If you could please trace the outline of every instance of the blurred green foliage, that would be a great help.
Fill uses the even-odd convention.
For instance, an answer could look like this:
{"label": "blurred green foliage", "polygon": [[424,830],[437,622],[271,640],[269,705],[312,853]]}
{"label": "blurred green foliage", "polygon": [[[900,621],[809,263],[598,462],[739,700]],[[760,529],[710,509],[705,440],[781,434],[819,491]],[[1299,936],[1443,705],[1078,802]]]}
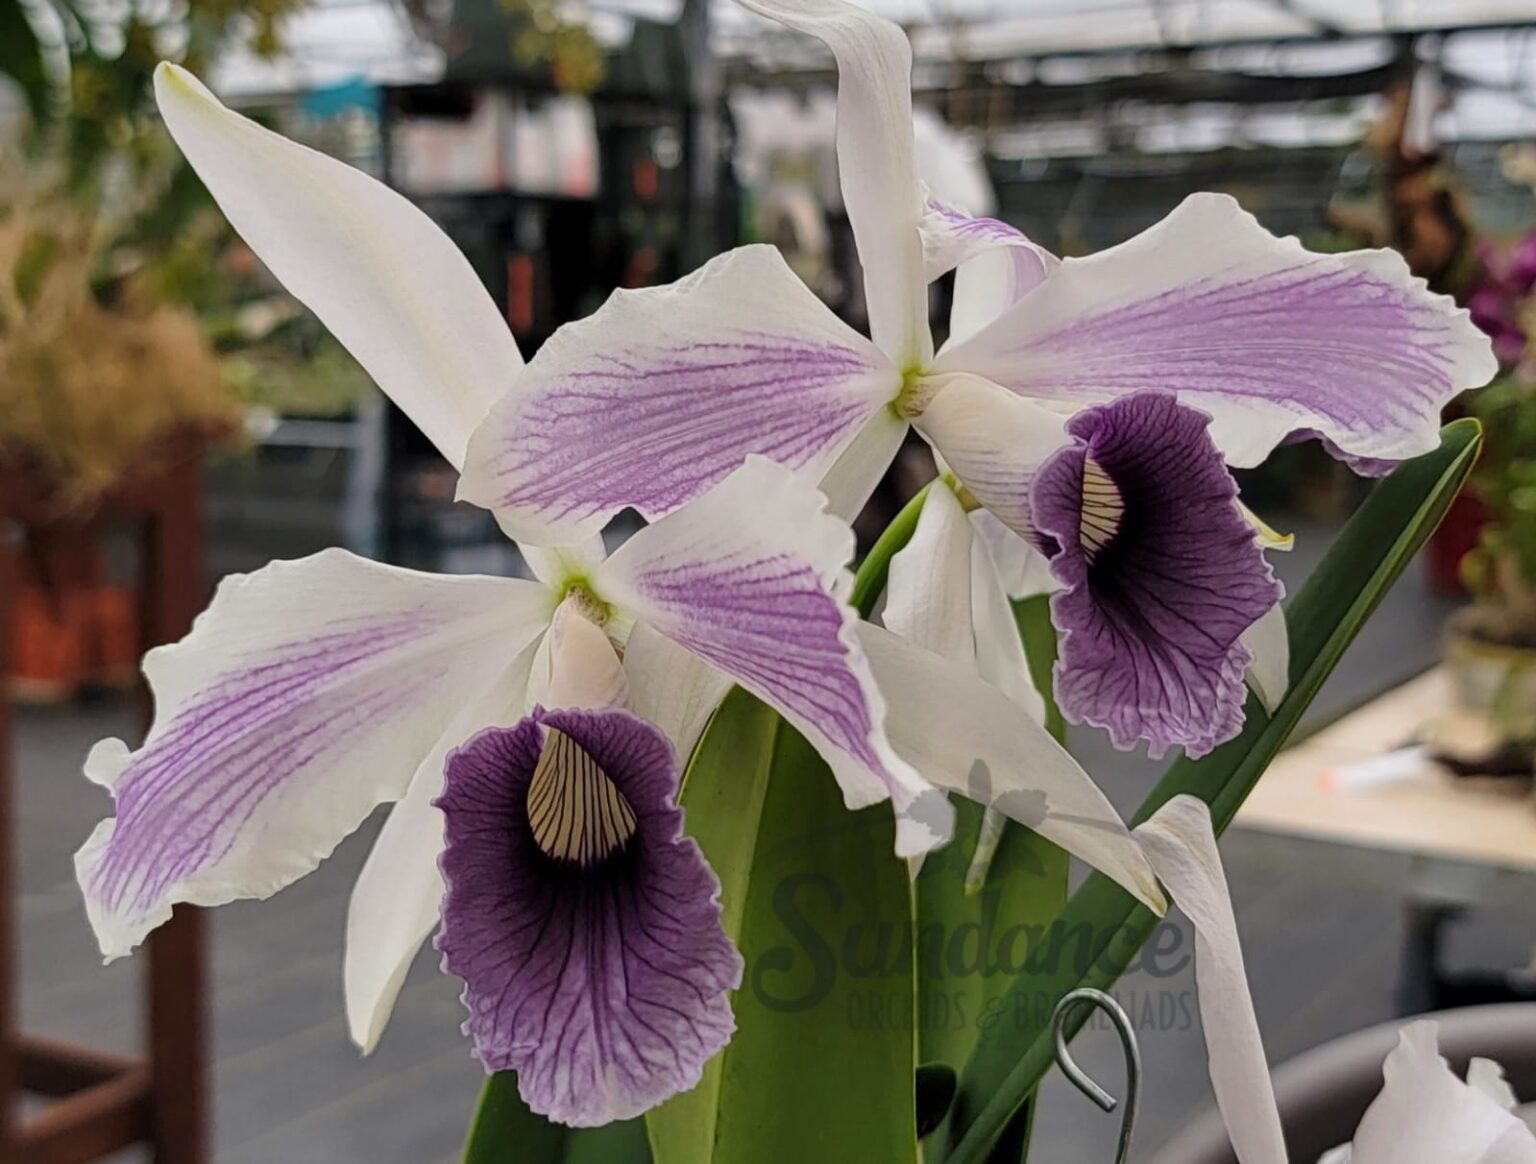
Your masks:
{"label": "blurred green foliage", "polygon": [[1536,587],[1536,387],[1516,375],[1507,375],[1468,398],[1470,410],[1485,426],[1485,448],[1473,479],[1475,490],[1491,513],[1478,550],[1466,559],[1462,567],[1469,587],[1480,594],[1495,595],[1514,580],[1497,567],[1501,561],[1514,569],[1522,583]]}

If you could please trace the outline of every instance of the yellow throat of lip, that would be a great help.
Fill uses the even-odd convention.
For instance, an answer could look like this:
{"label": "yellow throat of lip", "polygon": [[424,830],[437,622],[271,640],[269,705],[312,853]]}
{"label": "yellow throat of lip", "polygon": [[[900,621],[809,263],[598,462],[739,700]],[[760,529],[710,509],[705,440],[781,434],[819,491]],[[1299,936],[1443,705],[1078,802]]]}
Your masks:
{"label": "yellow throat of lip", "polygon": [[1124,499],[1118,486],[1103,468],[1089,456],[1084,459],[1079,540],[1090,562],[1105,548],[1118,532],[1125,512]]}
{"label": "yellow throat of lip", "polygon": [[527,800],[528,823],[536,844],[551,858],[587,868],[606,860],[624,846],[637,830],[637,816],[631,804],[604,770],[579,744],[563,733],[551,727],[530,783]]}

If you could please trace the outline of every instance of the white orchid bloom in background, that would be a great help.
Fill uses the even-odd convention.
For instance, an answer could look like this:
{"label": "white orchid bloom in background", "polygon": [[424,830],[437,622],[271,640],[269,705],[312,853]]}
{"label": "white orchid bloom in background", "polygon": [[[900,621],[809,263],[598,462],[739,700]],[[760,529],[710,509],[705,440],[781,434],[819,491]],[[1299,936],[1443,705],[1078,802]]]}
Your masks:
{"label": "white orchid bloom in background", "polygon": [[[625,505],[659,517],[759,452],[822,479],[838,513],[857,510],[912,425],[931,443],[964,487],[1004,523],[1047,553],[1060,586],[1052,607],[1062,637],[1056,694],[1069,719],[1107,727],[1117,743],[1205,752],[1240,729],[1250,654],[1242,636],[1273,608],[1280,593],[1237,505],[1228,466],[1254,466],[1285,439],[1309,433],[1353,460],[1396,461],[1435,448],[1442,405],[1497,371],[1488,341],[1449,299],[1430,294],[1391,251],[1320,255],[1266,232],[1228,196],[1194,195],[1143,235],[1091,257],[1058,261],[1005,226],[926,202],[914,171],[908,40],[896,25],[841,0],[741,0],[745,7],[824,40],[840,72],[838,148],[844,198],[864,271],[873,343],[843,324],[796,279],[771,247],[741,247],[671,286],[619,294],[591,318],[561,330],[472,437],[460,494],[499,511],[510,530],[528,542],[559,542],[594,530]],[[927,321],[927,282],[959,264],[960,328],[936,355]],[[656,456],[686,446],[688,458]]]}
{"label": "white orchid bloom in background", "polygon": [[[596,539],[527,554],[538,580],[440,577],[379,565],[337,550],[227,580],[188,638],[145,659],[158,714],[142,749],[107,740],[91,752],[87,773],[114,792],[118,816],[101,824],[76,859],[92,922],[107,956],[124,955],[180,901],[207,905],[273,893],[311,870],[380,803],[397,801],[354,890],[348,922],[346,981],[349,1028],[364,1048],[376,1044],[415,952],[438,920],[443,820],[433,809],[449,752],[484,726],[519,722],[533,705],[571,699],[557,663],[600,676],[622,647],[622,683],[584,683],[579,704],[620,705],[663,732],[684,762],[709,714],[733,681],[766,700],[811,740],[832,768],[851,807],[893,799],[901,853],[919,853],[948,836],[949,807],[929,783],[964,790],[974,758],[987,759],[1001,783],[1022,794],[1017,816],[1110,875],[1156,909],[1164,905],[1154,877],[1113,808],[1066,752],[1018,720],[1006,698],[941,658],[856,620],[841,599],[854,540],[810,482],[765,459],[750,459],[605,559]],[[171,132],[235,227],[281,281],[317,314],[453,464],[460,464],[471,426],[520,376],[521,358],[493,303],[453,244],[409,202],[363,174],[232,114],[185,71],[162,65],[156,91]],[[690,459],[685,445],[655,451],[658,471]]]}
{"label": "white orchid bloom in background", "polygon": [[[1190,796],[1178,796],[1134,832],[1175,903],[1196,928],[1195,969],[1201,1019],[1215,1099],[1240,1164],[1289,1164],[1280,1119],[1251,997],[1230,898],[1207,806]],[[1384,1088],[1364,1116],[1350,1146],[1325,1158],[1329,1164],[1536,1164],[1536,1137],[1513,1112],[1514,1098],[1494,1064],[1474,1059],[1466,1083],[1456,1077],[1437,1052],[1434,1022],[1422,1021],[1404,1026],[1398,1047],[1386,1059]]]}

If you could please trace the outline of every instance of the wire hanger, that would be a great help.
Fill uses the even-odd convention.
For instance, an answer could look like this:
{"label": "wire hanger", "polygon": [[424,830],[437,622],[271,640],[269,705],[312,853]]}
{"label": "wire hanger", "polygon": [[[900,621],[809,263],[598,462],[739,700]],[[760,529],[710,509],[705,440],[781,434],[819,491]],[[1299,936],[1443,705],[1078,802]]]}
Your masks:
{"label": "wire hanger", "polygon": [[1093,988],[1084,987],[1071,991],[1059,1001],[1051,1017],[1055,1061],[1069,1080],[1105,1113],[1112,1113],[1120,1102],[1084,1072],[1070,1055],[1065,1028],[1073,1008],[1080,1003],[1103,1010],[1113,1023],[1121,1043],[1126,1065],[1126,1099],[1114,1164],[1127,1164],[1139,1104],[1142,1067],[1139,1048],[1129,1017],[1112,995]]}

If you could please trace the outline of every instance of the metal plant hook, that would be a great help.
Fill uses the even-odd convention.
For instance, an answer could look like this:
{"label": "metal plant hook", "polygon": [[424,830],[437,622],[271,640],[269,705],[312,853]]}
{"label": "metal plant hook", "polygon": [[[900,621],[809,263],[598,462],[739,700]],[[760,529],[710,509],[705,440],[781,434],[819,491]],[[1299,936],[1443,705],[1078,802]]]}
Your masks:
{"label": "metal plant hook", "polygon": [[1117,1001],[1107,993],[1093,988],[1083,987],[1070,992],[1061,999],[1053,1011],[1052,1028],[1055,1061],[1069,1080],[1085,1095],[1106,1113],[1114,1112],[1119,1102],[1084,1072],[1076,1063],[1069,1050],[1065,1028],[1073,1006],[1082,1003],[1100,1009],[1108,1015],[1115,1027],[1125,1055],[1127,1079],[1127,1094],[1114,1164],[1126,1164],[1138,1111],[1142,1068],[1139,1048],[1129,1017]]}

